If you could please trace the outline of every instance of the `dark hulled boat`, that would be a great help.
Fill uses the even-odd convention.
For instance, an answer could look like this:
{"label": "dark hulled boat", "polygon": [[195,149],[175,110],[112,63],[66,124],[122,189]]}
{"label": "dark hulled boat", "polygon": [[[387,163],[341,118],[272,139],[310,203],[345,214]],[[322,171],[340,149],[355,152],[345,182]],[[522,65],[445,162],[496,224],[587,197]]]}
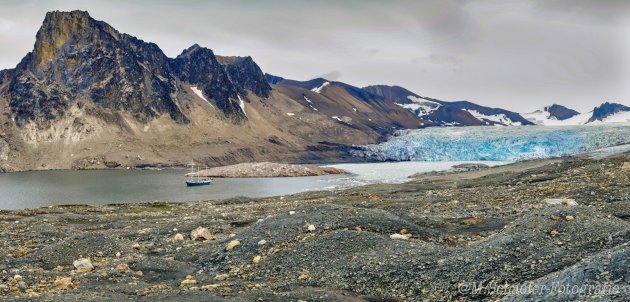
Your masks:
{"label": "dark hulled boat", "polygon": [[185,182],[188,187],[204,186],[209,185],[212,183],[212,178],[203,176],[202,178],[199,167],[196,172],[195,169],[195,165],[191,163],[191,172],[187,174],[187,177]]}

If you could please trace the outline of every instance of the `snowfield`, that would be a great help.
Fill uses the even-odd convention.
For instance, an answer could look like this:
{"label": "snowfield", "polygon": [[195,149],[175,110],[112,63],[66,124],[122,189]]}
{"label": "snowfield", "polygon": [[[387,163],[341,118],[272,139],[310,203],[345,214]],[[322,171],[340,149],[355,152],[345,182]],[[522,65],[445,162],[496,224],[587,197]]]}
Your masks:
{"label": "snowfield", "polygon": [[539,125],[552,126],[566,126],[589,125],[614,124],[615,123],[630,123],[630,111],[621,111],[611,115],[603,119],[590,122],[589,121],[593,115],[593,111],[579,114],[564,120],[558,120],[547,111],[543,109],[529,113],[521,114],[523,117]]}
{"label": "snowfield", "polygon": [[[513,121],[504,114],[486,115],[479,112],[475,110],[469,109],[467,110],[461,109],[468,112],[476,118],[482,121],[486,121],[486,124],[490,124],[488,121],[499,123],[503,125],[516,126],[520,126],[523,124],[520,122],[515,122]],[[500,126],[502,125],[497,125]]]}
{"label": "snowfield", "polygon": [[427,100],[410,95],[406,98],[413,103],[408,103],[404,104],[396,103],[400,106],[411,111],[417,115],[421,117],[429,114],[443,105],[436,102]]}

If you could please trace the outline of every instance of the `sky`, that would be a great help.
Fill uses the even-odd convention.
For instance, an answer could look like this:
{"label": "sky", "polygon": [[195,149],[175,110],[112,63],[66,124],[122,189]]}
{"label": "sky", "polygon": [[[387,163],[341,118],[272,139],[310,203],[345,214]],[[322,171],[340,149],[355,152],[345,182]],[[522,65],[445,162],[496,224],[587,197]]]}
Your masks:
{"label": "sky", "polygon": [[36,33],[48,10],[87,10],[94,19],[105,21],[120,31],[157,44],[168,56],[175,57],[184,49],[196,43],[222,55],[252,56],[264,72],[296,80],[306,80],[320,76],[361,87],[376,84],[399,85],[420,95],[446,100],[468,100],[484,105],[504,108],[520,112],[529,112],[553,103],[561,104],[585,113],[606,100],[630,105],[630,0],[535,0],[527,1],[499,0],[364,0],[308,1],[304,0],[268,1],[261,0],[179,1],[2,0],[0,4],[0,69],[14,67],[26,53],[32,50]]}

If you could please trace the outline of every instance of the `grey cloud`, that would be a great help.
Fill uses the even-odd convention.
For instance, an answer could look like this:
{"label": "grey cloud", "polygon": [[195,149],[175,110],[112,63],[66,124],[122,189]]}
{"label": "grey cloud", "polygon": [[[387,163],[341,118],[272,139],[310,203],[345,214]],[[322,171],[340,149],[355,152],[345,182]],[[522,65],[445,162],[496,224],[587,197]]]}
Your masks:
{"label": "grey cloud", "polygon": [[604,24],[626,20],[630,11],[630,1],[624,0],[537,0],[533,3],[540,13],[554,13],[576,18],[578,20],[584,17],[589,17]]}
{"label": "grey cloud", "polygon": [[93,17],[107,22],[119,30],[157,44],[170,56],[176,56],[185,48],[195,43],[211,48],[218,54],[252,56],[264,71],[289,78],[306,79],[316,75],[360,86],[383,83],[401,85],[420,94],[450,100],[468,99],[483,104],[527,112],[555,101],[584,111],[605,100],[630,103],[630,21],[628,16],[630,1],[584,0],[400,0],[384,1],[374,0],[316,1],[296,0],[242,1],[228,0],[139,1],[53,0],[5,0],[0,6],[0,68],[14,67],[33,46],[35,34],[47,10],[89,10]]}

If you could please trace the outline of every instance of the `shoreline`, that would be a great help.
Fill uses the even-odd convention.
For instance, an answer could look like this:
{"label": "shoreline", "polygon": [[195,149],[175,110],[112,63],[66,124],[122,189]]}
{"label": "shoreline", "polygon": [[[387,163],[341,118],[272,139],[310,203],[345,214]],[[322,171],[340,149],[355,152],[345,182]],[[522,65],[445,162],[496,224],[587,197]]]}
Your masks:
{"label": "shoreline", "polygon": [[329,166],[308,165],[300,164],[287,164],[267,162],[250,162],[204,169],[197,172],[191,172],[186,174],[187,177],[197,177],[195,176],[218,178],[248,178],[281,177],[304,177],[330,175],[336,175],[347,174],[347,171]]}
{"label": "shoreline", "polygon": [[[630,206],[630,153],[605,159],[568,158],[515,164],[474,171],[426,175],[402,184],[374,184],[346,190],[306,192],[283,196],[176,203],[136,203],[93,206],[77,205],[0,211],[0,248],[4,273],[0,271],[0,298],[20,300],[38,297],[43,301],[165,300],[279,300],[309,300],[316,295],[327,301],[347,301],[348,297],[388,300],[454,299],[478,301],[480,296],[458,290],[458,284],[480,280],[494,280],[516,286],[540,282],[550,278],[567,285],[589,284],[596,281],[586,274],[573,279],[574,268],[606,267],[607,275],[616,280],[625,274],[630,254],[630,222],[627,217]],[[621,278],[620,287],[630,289],[630,283]],[[542,297],[523,296],[524,301]],[[624,297],[611,295],[610,301]]]}
{"label": "shoreline", "polygon": [[[83,168],[60,168],[58,169],[54,168],[40,169],[20,170],[0,171],[0,175],[6,173],[34,172],[55,171],[96,171],[119,170],[163,170],[167,169],[180,170],[185,170],[190,168],[186,165],[141,165],[139,166],[122,166],[111,168],[105,167]],[[365,161],[358,157],[356,161],[337,161],[325,162],[317,161],[316,163],[308,162],[289,162],[287,163],[277,162],[275,163],[289,165],[312,166],[317,166],[321,167],[339,164],[354,163],[378,163],[378,161]],[[236,164],[208,167],[211,168],[224,167],[236,165],[244,163],[236,163]],[[258,162],[245,162],[248,163],[263,163],[267,161],[260,161]]]}
{"label": "shoreline", "polygon": [[[606,147],[590,151],[586,151],[577,154],[564,156],[525,160],[514,163],[542,160],[560,159],[569,158],[588,158],[601,159],[618,156],[630,152],[630,143]],[[181,170],[189,168],[185,165],[168,165],[157,164],[153,165],[123,166],[119,166],[112,168],[105,167],[85,168],[48,169],[14,170],[6,171],[0,170],[0,174],[7,173],[32,172],[45,171],[59,171],[106,170],[161,170],[168,169]],[[399,161],[385,161],[367,160],[364,158],[354,158],[353,162],[349,160],[335,161],[321,161],[289,162],[285,163],[281,162],[275,162],[279,164],[307,166],[312,165],[321,167],[342,164],[378,163],[387,162],[401,162]],[[232,166],[245,163],[236,163],[236,164],[208,167],[213,168]],[[247,162],[250,163],[263,163],[267,161],[259,161],[257,162]],[[476,162],[472,160],[460,162]]]}

